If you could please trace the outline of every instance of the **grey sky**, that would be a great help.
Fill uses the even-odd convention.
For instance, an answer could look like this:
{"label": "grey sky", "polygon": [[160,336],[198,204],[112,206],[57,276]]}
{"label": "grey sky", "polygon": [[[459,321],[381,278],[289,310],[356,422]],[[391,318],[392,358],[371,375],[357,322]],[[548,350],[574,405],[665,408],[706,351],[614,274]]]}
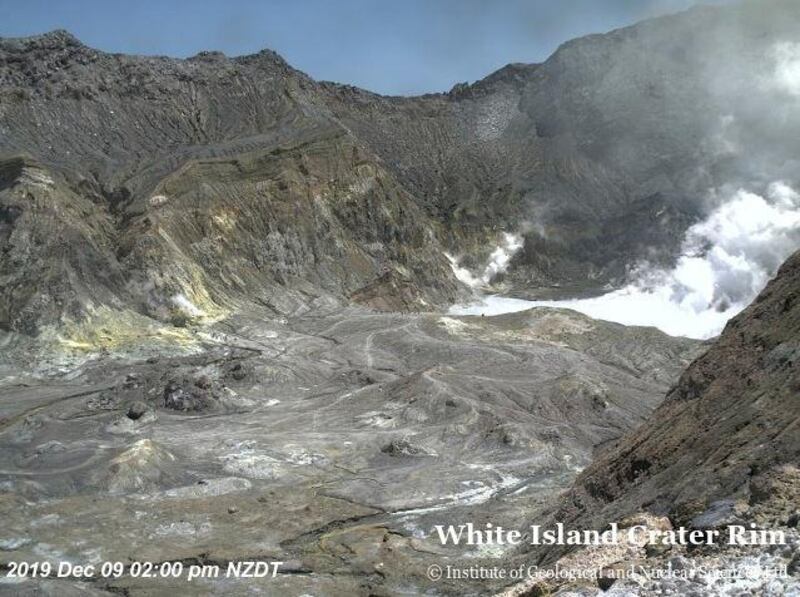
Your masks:
{"label": "grey sky", "polygon": [[477,80],[509,62],[535,62],[543,60],[561,43],[576,36],[618,28],[650,16],[682,10],[696,3],[692,0],[231,0],[224,1],[148,0],[117,2],[108,0],[0,0],[0,36],[30,35],[58,28],[68,29],[86,44],[107,51],[143,54],[161,54],[183,57],[205,50],[220,50],[229,55],[252,53],[266,47],[276,50],[294,66],[316,78],[348,83],[386,94],[412,94],[447,90],[456,82]]}

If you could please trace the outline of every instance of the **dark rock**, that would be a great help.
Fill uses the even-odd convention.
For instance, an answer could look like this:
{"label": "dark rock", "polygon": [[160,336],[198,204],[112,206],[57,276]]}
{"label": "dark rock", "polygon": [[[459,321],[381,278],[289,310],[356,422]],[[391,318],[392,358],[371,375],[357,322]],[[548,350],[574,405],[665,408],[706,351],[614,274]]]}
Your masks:
{"label": "dark rock", "polygon": [[692,519],[691,526],[697,529],[713,529],[734,524],[741,524],[742,520],[740,514],[737,510],[737,505],[734,499],[726,499],[712,503],[708,509]]}
{"label": "dark rock", "polygon": [[355,384],[359,386],[367,386],[376,383],[376,380],[369,374],[361,370],[352,370],[345,373],[344,376],[349,382]]}
{"label": "dark rock", "polygon": [[204,410],[210,407],[212,402],[212,397],[207,391],[196,387],[189,383],[179,384],[176,382],[169,382],[165,388],[163,394],[163,401],[164,407],[168,409],[187,412]]}
{"label": "dark rock", "polygon": [[232,378],[237,381],[244,380],[248,375],[247,368],[240,362],[236,362],[238,363],[233,364],[228,371],[228,376]]}
{"label": "dark rock", "polygon": [[616,578],[612,575],[603,575],[602,573],[598,576],[597,583],[599,588],[604,592],[609,590],[616,582]]}
{"label": "dark rock", "polygon": [[422,448],[413,444],[404,438],[395,439],[382,447],[380,451],[391,456],[423,456],[428,455],[428,452]]}
{"label": "dark rock", "polygon": [[141,401],[136,401],[129,406],[127,413],[127,417],[132,420],[138,420],[148,412],[149,406],[145,403]]}
{"label": "dark rock", "polygon": [[118,393],[114,391],[104,391],[91,397],[86,401],[86,405],[89,410],[114,410],[118,408],[120,400]]}
{"label": "dark rock", "polygon": [[202,389],[210,389],[212,386],[212,382],[211,378],[207,375],[202,375],[195,380],[195,386]]}
{"label": "dark rock", "polygon": [[796,575],[800,574],[800,553],[795,553],[791,559],[787,566],[787,570],[788,574],[792,575]]}
{"label": "dark rock", "polygon": [[126,375],[125,381],[123,383],[123,389],[133,389],[138,388],[140,384],[138,375],[134,373]]}

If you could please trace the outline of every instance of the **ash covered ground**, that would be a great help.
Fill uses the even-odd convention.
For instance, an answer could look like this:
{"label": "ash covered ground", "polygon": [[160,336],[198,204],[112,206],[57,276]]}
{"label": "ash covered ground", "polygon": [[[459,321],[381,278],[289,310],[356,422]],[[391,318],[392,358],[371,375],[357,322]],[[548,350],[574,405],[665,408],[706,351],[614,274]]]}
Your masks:
{"label": "ash covered ground", "polygon": [[[564,310],[542,308],[498,317],[461,317],[431,314],[380,314],[357,309],[322,311],[268,324],[255,312],[189,331],[184,346],[171,352],[143,341],[130,351],[71,363],[69,373],[43,379],[44,372],[19,368],[2,383],[2,547],[2,559],[86,562],[143,560],[219,563],[247,559],[287,561],[278,579],[261,581],[270,591],[321,594],[483,592],[494,587],[489,583],[432,583],[426,576],[427,567],[445,557],[471,563],[511,556],[494,550],[442,547],[432,526],[469,521],[523,527],[536,520],[539,508],[566,487],[590,460],[594,448],[641,424],[685,365],[703,349],[697,341],[673,338],[651,328],[628,328]],[[175,594],[256,589],[253,580],[175,581],[124,578],[120,581],[80,583],[68,579],[36,582],[37,587],[50,593],[167,590]],[[23,593],[32,589],[29,582],[2,588]]]}

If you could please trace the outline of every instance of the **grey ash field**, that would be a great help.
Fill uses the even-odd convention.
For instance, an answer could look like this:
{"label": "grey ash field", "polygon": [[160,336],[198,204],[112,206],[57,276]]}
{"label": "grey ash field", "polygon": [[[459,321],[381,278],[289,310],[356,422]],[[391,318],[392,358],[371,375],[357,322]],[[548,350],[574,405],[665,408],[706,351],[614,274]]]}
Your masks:
{"label": "grey ash field", "polygon": [[[97,359],[63,381],[47,383],[20,375],[8,377],[3,384],[3,556],[8,559],[194,561],[223,564],[243,559],[285,560],[284,574],[261,587],[275,594],[345,594],[447,591],[447,584],[427,581],[426,568],[448,557],[477,562],[500,554],[444,547],[431,532],[433,525],[473,521],[524,527],[548,499],[567,487],[579,469],[590,461],[592,448],[641,423],[699,347],[696,341],[671,338],[657,331],[596,322],[573,312],[546,309],[492,318],[372,313],[349,309],[265,325],[263,315],[238,316],[204,329],[185,353],[138,359]],[[117,589],[195,594],[199,590],[253,590],[254,580],[211,583],[130,579],[109,583]],[[487,587],[455,585],[449,590],[482,592]],[[61,580],[49,589],[60,596],[70,584]]]}
{"label": "grey ash field", "polygon": [[[593,569],[638,562],[724,568],[753,558],[798,572],[798,423],[799,255],[793,255],[755,302],[708,343],[669,336],[653,328],[621,326],[562,309],[542,308],[491,317],[447,315],[450,304],[470,300],[472,291],[457,279],[447,255],[477,273],[507,231],[520,236],[522,246],[488,290],[521,297],[565,297],[622,287],[635,263],[673,264],[687,229],[708,214],[707,189],[780,180],[796,186],[800,123],[793,98],[780,96],[765,110],[750,75],[768,71],[772,43],[800,30],[800,4],[751,2],[703,8],[568,42],[543,64],[511,64],[476,83],[421,97],[395,98],[309,78],[269,51],[233,59],[210,51],[185,60],[108,54],[88,47],[64,31],[0,43],[0,572],[16,561],[229,563],[244,560],[285,561],[276,579],[159,579],[1,579],[0,593],[12,595],[480,595],[597,594],[598,582],[509,585],[508,580],[431,580],[426,573],[431,564],[513,566],[562,562]],[[744,522],[785,529],[790,542],[773,550],[650,549],[640,546],[585,550],[442,546],[432,526],[470,522],[519,528],[562,521],[585,529],[639,519],[654,529]],[[635,580],[614,583],[616,594],[711,594],[742,589],[738,584]],[[799,590],[795,578],[743,588],[777,595]],[[736,144],[720,142],[719,114],[736,114],[726,125]]]}

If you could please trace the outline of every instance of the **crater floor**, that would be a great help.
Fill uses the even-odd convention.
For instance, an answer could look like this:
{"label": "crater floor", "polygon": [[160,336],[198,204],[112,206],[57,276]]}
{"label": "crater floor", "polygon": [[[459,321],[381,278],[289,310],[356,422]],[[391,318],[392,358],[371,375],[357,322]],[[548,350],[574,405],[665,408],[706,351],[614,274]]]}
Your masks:
{"label": "crater floor", "polygon": [[242,595],[259,588],[268,594],[475,594],[502,587],[502,581],[431,582],[425,574],[429,564],[509,563],[518,555],[498,549],[441,546],[433,525],[489,522],[509,528],[527,527],[589,462],[595,448],[641,423],[703,345],[649,328],[631,328],[592,319],[572,311],[544,308],[493,317],[378,313],[348,307],[271,321],[257,313],[241,314],[209,326],[181,330],[190,340],[173,349],[140,347],[97,354],[57,374],[42,374],[41,362],[17,369],[0,382],[0,514],[0,567],[12,561],[69,561],[79,565],[105,561],[200,562],[225,566],[233,560],[285,561],[276,579],[206,580],[121,578],[112,580],[2,580],[0,591],[18,594],[153,594],[193,595],[210,590]]}

